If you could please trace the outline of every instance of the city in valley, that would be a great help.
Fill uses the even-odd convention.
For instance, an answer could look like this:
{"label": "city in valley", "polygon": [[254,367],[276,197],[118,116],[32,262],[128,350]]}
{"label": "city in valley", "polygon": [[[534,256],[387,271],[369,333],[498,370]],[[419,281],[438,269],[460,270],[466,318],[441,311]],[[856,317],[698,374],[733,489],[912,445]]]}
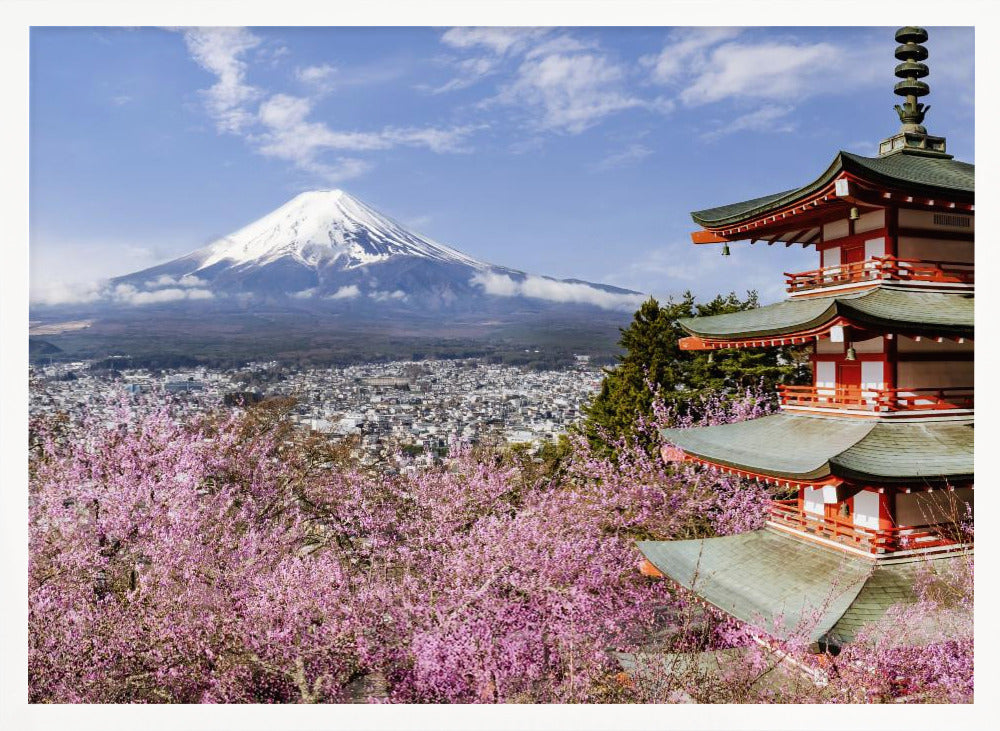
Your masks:
{"label": "city in valley", "polygon": [[242,407],[263,398],[290,397],[295,400],[290,419],[302,426],[336,440],[355,437],[354,457],[372,465],[392,456],[403,472],[434,464],[455,444],[529,444],[533,450],[559,439],[581,416],[581,408],[600,386],[602,371],[585,356],[577,356],[575,365],[567,369],[535,371],[520,367],[488,363],[477,359],[404,361],[306,369],[269,362],[252,362],[237,370],[220,370],[202,367],[156,371],[128,367],[127,358],[121,358],[121,369],[96,368],[98,362],[82,361],[33,366],[30,373],[30,411],[32,418],[65,414],[73,421],[85,418],[109,419],[123,401],[139,412],[168,407],[177,419]]}

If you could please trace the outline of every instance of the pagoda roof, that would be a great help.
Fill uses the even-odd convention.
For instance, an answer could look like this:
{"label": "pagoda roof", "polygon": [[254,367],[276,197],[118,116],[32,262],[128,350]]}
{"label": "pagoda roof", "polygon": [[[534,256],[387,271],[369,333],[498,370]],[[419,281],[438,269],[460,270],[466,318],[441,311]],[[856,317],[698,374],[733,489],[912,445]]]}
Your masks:
{"label": "pagoda roof", "polygon": [[707,427],[661,430],[661,437],[690,456],[707,463],[772,478],[802,482],[822,481],[832,477],[854,481],[927,484],[970,480],[973,476],[974,429],[972,417],[923,418],[918,420],[876,420],[792,414],[782,412],[746,421]]}
{"label": "pagoda roof", "polygon": [[812,182],[801,187],[744,201],[693,212],[692,217],[696,223],[706,228],[716,228],[736,225],[789,205],[816,193],[846,173],[850,174],[880,187],[897,189],[923,196],[972,201],[974,197],[974,165],[949,158],[933,157],[906,151],[882,157],[865,157],[841,150],[824,173]]}
{"label": "pagoda roof", "polygon": [[842,317],[855,324],[902,333],[932,333],[971,338],[974,333],[974,295],[966,292],[929,292],[881,285],[864,291],[846,294],[793,299],[753,309],[720,315],[679,319],[678,323],[691,334],[708,340],[742,340],[782,335],[813,330]]}
{"label": "pagoda roof", "polygon": [[734,618],[757,626],[774,636],[785,639],[805,633],[812,645],[829,644],[839,646],[853,640],[859,628],[882,617],[892,604],[915,602],[914,587],[918,574],[929,566],[936,571],[947,571],[964,559],[962,555],[932,558],[918,557],[877,562],[831,550],[767,528],[740,534],[693,540],[638,542],[638,548],[653,565],[668,578]]}

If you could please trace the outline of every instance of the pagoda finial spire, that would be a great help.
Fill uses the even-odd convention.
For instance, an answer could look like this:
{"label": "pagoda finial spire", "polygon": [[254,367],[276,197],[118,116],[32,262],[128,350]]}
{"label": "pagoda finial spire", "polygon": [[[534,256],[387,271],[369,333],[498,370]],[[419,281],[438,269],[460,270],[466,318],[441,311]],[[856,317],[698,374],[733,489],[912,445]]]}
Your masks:
{"label": "pagoda finial spire", "polygon": [[907,26],[897,29],[895,39],[899,44],[895,50],[895,57],[901,62],[895,68],[895,75],[902,80],[895,84],[894,93],[905,98],[904,104],[894,106],[901,123],[900,132],[880,143],[879,155],[884,156],[901,152],[939,157],[952,157],[945,153],[945,138],[929,136],[923,122],[930,105],[919,104],[918,99],[931,93],[929,85],[921,80],[929,74],[928,66],[922,62],[928,58],[928,49],[923,45],[928,39],[928,33],[923,27]]}
{"label": "pagoda finial spire", "polygon": [[928,40],[927,31],[923,28],[908,26],[896,30],[895,39],[900,44],[895,51],[895,57],[902,62],[895,67],[895,75],[903,80],[894,86],[894,93],[907,99],[904,104],[894,106],[903,125],[901,131],[908,131],[926,134],[926,130],[922,125],[926,113],[931,107],[917,102],[917,98],[928,95],[930,90],[928,83],[918,80],[929,75],[929,69],[922,61],[928,57],[928,51],[922,44]]}

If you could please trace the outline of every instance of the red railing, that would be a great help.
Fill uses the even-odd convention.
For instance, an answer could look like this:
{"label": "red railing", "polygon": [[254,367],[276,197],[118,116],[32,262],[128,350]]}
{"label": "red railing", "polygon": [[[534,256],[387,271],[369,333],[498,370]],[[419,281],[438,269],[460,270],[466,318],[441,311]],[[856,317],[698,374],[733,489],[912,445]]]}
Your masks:
{"label": "red railing", "polygon": [[885,280],[959,284],[974,285],[974,264],[948,261],[927,261],[915,259],[902,259],[889,257],[876,257],[863,261],[825,267],[800,273],[785,273],[788,293],[793,293],[823,287],[846,284]]}
{"label": "red railing", "polygon": [[831,387],[778,385],[781,406],[794,406],[829,409],[862,410],[875,412],[934,411],[974,408],[974,389],[970,387],[873,389],[850,386],[839,386]]}
{"label": "red railing", "polygon": [[798,531],[805,534],[823,538],[871,553],[883,553],[895,551],[937,548],[958,545],[958,529],[954,524],[944,523],[922,526],[898,526],[890,528],[876,529],[855,525],[850,518],[832,517],[804,512],[797,499],[785,500],[772,500],[769,513],[771,523]]}

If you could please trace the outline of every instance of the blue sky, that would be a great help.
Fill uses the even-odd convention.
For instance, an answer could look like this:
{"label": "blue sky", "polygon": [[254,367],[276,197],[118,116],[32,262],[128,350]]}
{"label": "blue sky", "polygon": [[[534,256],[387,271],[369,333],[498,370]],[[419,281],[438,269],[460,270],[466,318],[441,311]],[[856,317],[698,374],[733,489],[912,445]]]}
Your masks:
{"label": "blue sky", "polygon": [[[186,253],[242,226],[308,189],[340,187],[423,234],[484,260],[540,274],[610,283],[665,297],[691,289],[702,297],[754,288],[769,302],[783,295],[781,272],[813,268],[816,254],[782,247],[737,245],[726,259],[715,248],[690,245],[691,211],[796,187],[817,177],[840,149],[872,155],[879,140],[897,130],[892,28],[649,28],[235,28],[213,29],[34,28],[30,36],[30,253],[32,298],[56,302],[87,295],[95,280],[136,270]],[[931,27],[928,130],[945,137],[955,157],[974,163],[973,29]]]}

